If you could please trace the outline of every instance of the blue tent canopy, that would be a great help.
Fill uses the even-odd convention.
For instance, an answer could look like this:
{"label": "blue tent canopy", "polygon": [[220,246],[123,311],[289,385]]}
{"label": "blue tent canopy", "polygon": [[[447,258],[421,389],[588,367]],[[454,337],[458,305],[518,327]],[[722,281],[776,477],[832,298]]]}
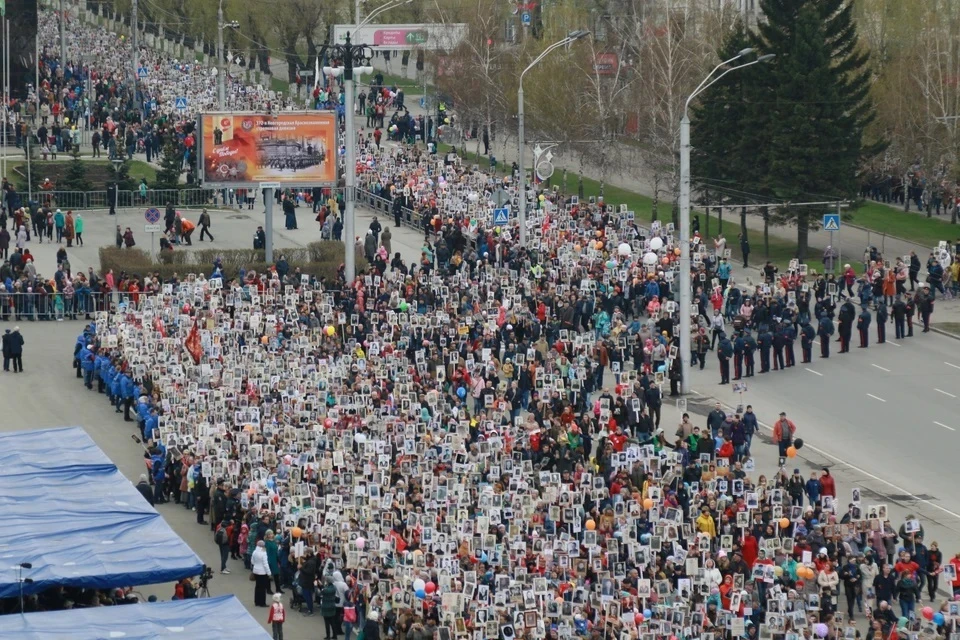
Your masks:
{"label": "blue tent canopy", "polygon": [[104,607],[0,616],[0,637],[22,640],[43,640],[59,638],[74,640],[94,640],[104,638],[122,638],[126,640],[136,640],[172,638],[229,638],[233,640],[268,640],[270,636],[233,595],[214,598]]}
{"label": "blue tent canopy", "polygon": [[34,582],[22,584],[24,596],[59,585],[100,589],[170,582],[199,574],[204,563],[179,537],[80,427],[69,428],[0,434],[0,513],[4,514],[4,535],[0,542],[0,598],[19,596],[20,563],[32,563],[32,568],[22,570],[22,576]]}

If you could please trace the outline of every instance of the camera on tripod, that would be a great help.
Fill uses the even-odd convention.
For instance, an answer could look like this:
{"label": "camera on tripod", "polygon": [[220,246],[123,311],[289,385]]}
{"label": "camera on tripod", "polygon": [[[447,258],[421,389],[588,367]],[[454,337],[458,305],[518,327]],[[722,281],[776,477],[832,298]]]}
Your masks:
{"label": "camera on tripod", "polygon": [[199,579],[201,589],[206,587],[209,580],[213,579],[214,575],[214,571],[208,565],[204,565],[201,573]]}

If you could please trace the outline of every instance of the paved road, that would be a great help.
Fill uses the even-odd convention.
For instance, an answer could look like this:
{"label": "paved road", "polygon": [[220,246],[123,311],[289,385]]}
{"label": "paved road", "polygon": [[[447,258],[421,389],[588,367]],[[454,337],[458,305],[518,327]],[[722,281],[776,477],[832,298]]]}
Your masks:
{"label": "paved road", "polygon": [[[960,470],[954,457],[960,443],[960,347],[956,340],[932,333],[915,332],[915,337],[862,349],[852,348],[850,354],[838,355],[836,343],[831,344],[832,355],[826,360],[819,359],[816,346],[813,363],[778,372],[772,372],[746,380],[749,388],[742,401],[753,405],[761,420],[773,425],[780,411],[785,411],[805,440],[841,460],[877,476],[878,490],[887,495],[912,495],[927,498],[931,503],[922,505],[925,514],[947,522],[960,534],[960,496],[951,490],[960,480]],[[708,370],[695,372],[692,387],[700,393],[734,405],[741,401],[730,386],[720,386],[714,354],[710,354]]]}

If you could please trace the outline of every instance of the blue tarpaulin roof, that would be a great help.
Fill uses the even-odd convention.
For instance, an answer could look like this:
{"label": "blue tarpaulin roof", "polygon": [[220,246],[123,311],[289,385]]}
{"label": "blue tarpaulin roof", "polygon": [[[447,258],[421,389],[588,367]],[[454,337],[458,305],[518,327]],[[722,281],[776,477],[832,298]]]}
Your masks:
{"label": "blue tarpaulin roof", "polygon": [[266,640],[271,637],[233,595],[214,598],[104,607],[0,616],[0,638],[16,638],[20,640],[41,640],[53,638],[68,638],[72,640],[96,640],[104,638],[120,638],[134,640],[176,637],[181,638],[229,638],[233,640]]}
{"label": "blue tarpaulin roof", "polygon": [[25,596],[58,585],[92,588],[110,588],[169,582],[200,574],[201,560],[109,460],[81,427],[0,434],[0,511],[3,515],[4,536],[0,540],[0,598],[18,596],[18,565],[31,562],[32,568],[22,570],[22,576],[34,582],[22,584]]}

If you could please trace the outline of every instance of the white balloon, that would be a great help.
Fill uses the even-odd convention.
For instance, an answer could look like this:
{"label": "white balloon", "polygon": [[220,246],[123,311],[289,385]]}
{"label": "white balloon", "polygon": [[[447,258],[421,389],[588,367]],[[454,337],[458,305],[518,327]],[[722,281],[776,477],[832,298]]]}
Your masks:
{"label": "white balloon", "polygon": [[356,433],[354,436],[354,441],[358,443],[359,444],[364,444],[367,440],[367,436],[363,433]]}
{"label": "white balloon", "polygon": [[424,590],[425,588],[425,582],[421,579],[417,578],[419,579],[414,580],[413,585],[413,589],[416,593],[416,591]]}
{"label": "white balloon", "polygon": [[659,237],[655,237],[650,240],[650,247],[652,251],[658,251],[663,248],[663,240]]}
{"label": "white balloon", "polygon": [[632,246],[628,243],[624,242],[619,245],[618,250],[619,255],[624,256],[630,256],[632,252]]}
{"label": "white balloon", "polygon": [[648,252],[648,253],[644,255],[643,260],[644,265],[651,266],[658,264],[659,258],[656,253],[652,252]]}

